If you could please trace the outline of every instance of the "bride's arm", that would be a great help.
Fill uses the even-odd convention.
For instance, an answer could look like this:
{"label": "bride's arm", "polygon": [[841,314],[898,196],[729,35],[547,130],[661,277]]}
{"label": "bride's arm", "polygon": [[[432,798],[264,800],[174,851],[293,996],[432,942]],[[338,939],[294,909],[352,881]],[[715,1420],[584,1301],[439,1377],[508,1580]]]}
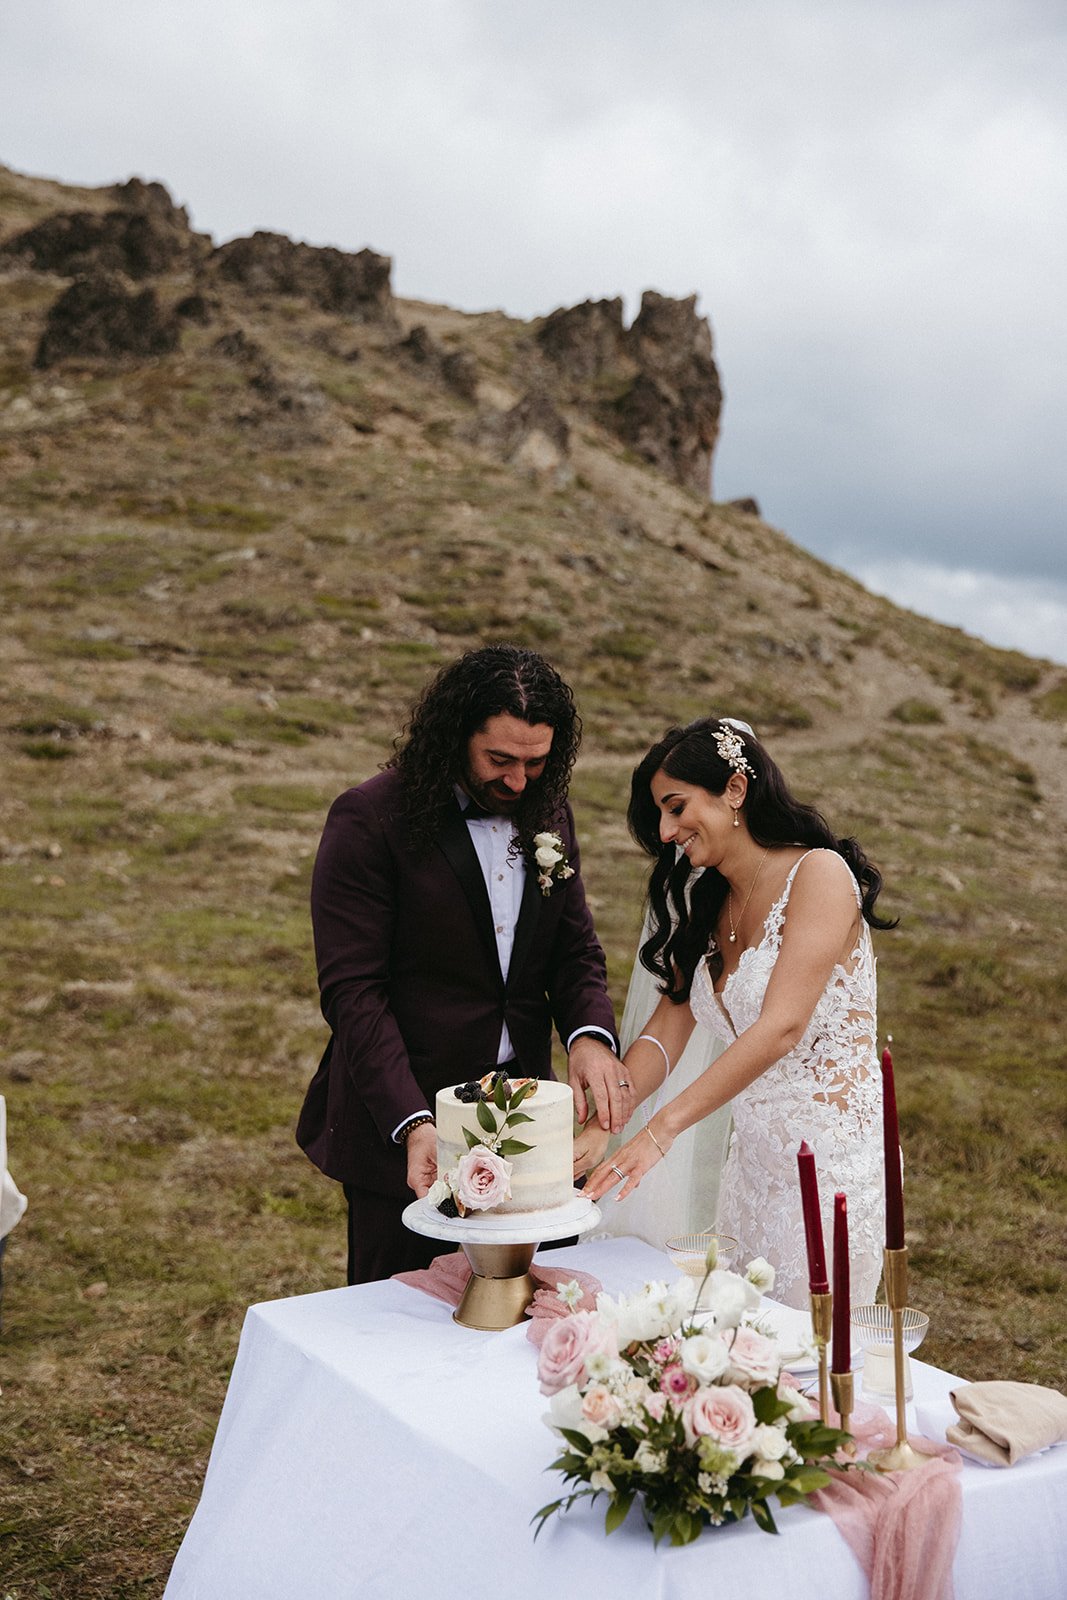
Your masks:
{"label": "bride's arm", "polygon": [[[628,1176],[618,1198],[630,1193],[645,1172],[668,1152],[676,1136],[733,1098],[794,1047],[802,1037],[858,917],[855,893],[841,869],[845,865],[825,851],[806,859],[794,880],[780,949],[757,1020],[717,1057],[710,1067],[652,1118],[646,1129],[621,1148],[612,1160]],[[594,1201],[620,1180],[611,1166],[602,1165],[591,1174],[584,1193]]]}
{"label": "bride's arm", "polygon": [[[633,1089],[635,1107],[658,1091],[663,1085],[684,1051],[695,1025],[691,1009],[687,1004],[673,1004],[663,995],[640,1036],[633,1040],[622,1059],[620,1075]],[[602,1160],[609,1138],[608,1134],[588,1124],[575,1135],[574,1170],[577,1177]]]}

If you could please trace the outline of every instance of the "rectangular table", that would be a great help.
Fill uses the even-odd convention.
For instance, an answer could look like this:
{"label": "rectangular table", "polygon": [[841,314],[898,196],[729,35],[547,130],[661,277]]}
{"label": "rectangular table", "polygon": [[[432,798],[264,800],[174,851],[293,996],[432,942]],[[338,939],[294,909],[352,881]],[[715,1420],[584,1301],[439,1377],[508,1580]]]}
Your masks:
{"label": "rectangular table", "polygon": [[[493,1594],[504,1600],[608,1600],[708,1600],[708,1595],[788,1594],[791,1600],[867,1600],[867,1579],[829,1518],[803,1505],[775,1511],[781,1537],[766,1536],[750,1521],[705,1531],[691,1547],[654,1549],[636,1504],[623,1527],[607,1538],[603,1530],[604,1499],[551,1520],[534,1545],[531,1516],[563,1491],[560,1475],[546,1472],[558,1440],[540,1421],[546,1407],[536,1380],[536,1351],[523,1328],[485,1334],[453,1323],[450,1307],[404,1285],[388,1281],[256,1305],[248,1310],[199,1505],[171,1572],[164,1600],[398,1600],[478,1600]],[[1067,1445],[1003,1471],[964,1462],[962,1533],[955,1566],[956,1600],[1061,1600],[1067,1595]],[[613,1294],[674,1274],[663,1254],[634,1239],[609,1239],[551,1252],[550,1262],[593,1272]],[[924,1420],[952,1418],[947,1391],[957,1380],[913,1359],[916,1401]]]}

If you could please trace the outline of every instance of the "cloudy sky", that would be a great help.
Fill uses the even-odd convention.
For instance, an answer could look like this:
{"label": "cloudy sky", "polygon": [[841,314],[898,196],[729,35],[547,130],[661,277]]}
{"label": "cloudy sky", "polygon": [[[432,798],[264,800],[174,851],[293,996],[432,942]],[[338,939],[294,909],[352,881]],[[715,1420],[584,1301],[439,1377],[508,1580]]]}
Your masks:
{"label": "cloudy sky", "polygon": [[27,171],[97,184],[136,174],[161,178],[216,240],[262,227],[355,250],[367,244],[394,257],[394,288],[405,296],[530,316],[589,297],[623,294],[632,315],[643,287],[698,297],[712,324],[727,398],[714,482],[717,498],[755,494],[767,517],[797,541],[896,599],[997,641],[1067,661],[1067,93],[1067,12],[1061,0],[537,0],[168,0],[0,0],[0,161]]}

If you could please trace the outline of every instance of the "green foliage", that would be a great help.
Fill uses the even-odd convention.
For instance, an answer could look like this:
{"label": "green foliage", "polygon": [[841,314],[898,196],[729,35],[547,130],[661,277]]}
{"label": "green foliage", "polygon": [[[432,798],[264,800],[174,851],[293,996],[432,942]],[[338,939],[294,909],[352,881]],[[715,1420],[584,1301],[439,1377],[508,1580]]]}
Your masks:
{"label": "green foliage", "polygon": [[897,703],[889,712],[890,717],[904,725],[920,725],[939,724],[943,722],[943,716],[936,706],[917,698],[910,698]]}

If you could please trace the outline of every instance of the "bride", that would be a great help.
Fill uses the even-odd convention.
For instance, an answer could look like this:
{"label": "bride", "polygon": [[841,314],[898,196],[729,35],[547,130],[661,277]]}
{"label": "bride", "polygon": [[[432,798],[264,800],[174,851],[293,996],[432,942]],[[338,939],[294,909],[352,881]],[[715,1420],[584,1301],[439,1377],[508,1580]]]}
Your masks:
{"label": "bride", "polygon": [[660,998],[647,1025],[625,1053],[626,1073],[640,1101],[657,1091],[700,1025],[723,1050],[616,1152],[591,1172],[584,1193],[596,1201],[617,1184],[623,1202],[651,1171],[666,1165],[676,1141],[729,1103],[735,1122],[719,1198],[717,1227],[739,1239],[739,1260],[763,1254],[776,1269],[775,1297],[790,1305],[806,1306],[809,1287],[795,1153],[804,1139],[815,1152],[825,1228],[828,1232],[835,1189],[848,1194],[853,1300],[873,1300],[881,1267],[883,1196],[880,1075],[877,1065],[875,976],[869,928],[893,926],[873,913],[882,878],[853,839],[837,840],[819,813],[793,799],[781,773],[750,730],[723,719],[706,718],[668,732],[634,771],[628,821],[635,838],[655,861],[649,885],[649,935],[639,952],[643,966],[659,980]]}

